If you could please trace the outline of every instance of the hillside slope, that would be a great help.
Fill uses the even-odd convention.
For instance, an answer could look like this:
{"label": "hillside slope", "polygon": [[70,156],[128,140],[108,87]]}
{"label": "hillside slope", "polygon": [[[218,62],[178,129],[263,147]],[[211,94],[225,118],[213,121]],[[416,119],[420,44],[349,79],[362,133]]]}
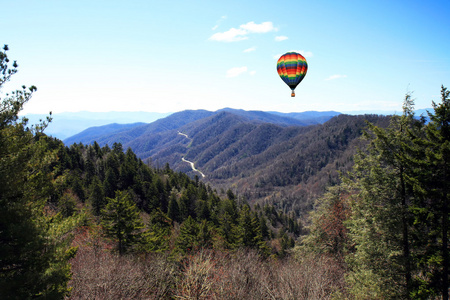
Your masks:
{"label": "hillside slope", "polygon": [[[206,176],[201,179],[216,188],[225,190],[231,187],[233,191],[253,202],[276,204],[286,212],[293,210],[299,215],[311,209],[313,200],[322,194],[327,186],[338,183],[338,172],[345,172],[351,168],[353,155],[359,142],[358,138],[368,121],[385,127],[390,118],[374,115],[357,116],[339,115],[322,124],[304,126],[304,122],[294,118],[261,112],[249,112],[224,109],[216,112],[200,111],[183,111],[152,123],[133,127],[127,130],[120,130],[96,137],[93,134],[80,142],[91,143],[95,140],[102,146],[116,142],[122,143],[124,149],[130,148],[141,158],[148,161],[157,168],[169,164],[172,169],[187,173],[193,177],[202,173]],[[191,161],[200,172],[193,170]],[[327,118],[323,114],[319,118]]]}
{"label": "hillside slope", "polygon": [[360,116],[340,115],[321,125],[284,127],[275,124],[252,122],[230,113],[222,113],[180,128],[180,131],[187,135],[189,139],[175,132],[171,133],[160,140],[161,144],[148,153],[154,163],[158,166],[168,163],[175,169],[195,176],[189,165],[182,161],[183,157],[195,163],[196,167],[206,175],[205,180],[215,187],[226,189],[230,186],[239,194],[254,202],[269,203],[279,206],[286,212],[293,210],[300,214],[311,209],[314,199],[325,191],[326,186],[338,183],[338,173],[348,171],[353,164],[352,158],[361,142],[359,138],[367,121],[386,127],[390,118],[372,115]]}

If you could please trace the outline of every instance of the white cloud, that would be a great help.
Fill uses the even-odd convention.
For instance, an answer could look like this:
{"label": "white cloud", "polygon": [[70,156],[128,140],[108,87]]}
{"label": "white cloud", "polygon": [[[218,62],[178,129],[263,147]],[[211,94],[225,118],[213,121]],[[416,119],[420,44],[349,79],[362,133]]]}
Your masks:
{"label": "white cloud", "polygon": [[225,42],[232,42],[244,40],[248,39],[247,35],[247,31],[246,31],[242,29],[231,28],[231,29],[225,32],[219,32],[212,35],[209,39],[211,40]]}
{"label": "white cloud", "polygon": [[272,22],[264,22],[260,24],[256,24],[252,21],[253,22],[249,22],[246,24],[240,25],[240,29],[241,28],[248,31],[250,33],[265,33],[273,31],[277,31],[278,30],[274,27]]}
{"label": "white cloud", "polygon": [[300,55],[301,54],[306,58],[308,58],[313,57],[313,53],[310,51],[300,51]]}
{"label": "white cloud", "polygon": [[275,41],[283,41],[288,39],[288,37],[286,36],[276,36],[275,39]]}
{"label": "white cloud", "polygon": [[249,74],[253,76],[254,75],[256,74],[256,71],[250,71]]}
{"label": "white cloud", "polygon": [[243,67],[235,67],[228,70],[226,74],[226,77],[229,78],[238,76],[243,73],[247,72],[247,67],[245,66]]}
{"label": "white cloud", "polygon": [[212,30],[215,30],[219,27],[220,23],[224,21],[227,17],[228,16],[222,16],[216,23],[216,24],[213,28],[212,26]]}
{"label": "white cloud", "polygon": [[331,75],[331,76],[325,79],[326,80],[333,80],[342,78],[346,78],[347,76],[348,75],[334,74],[336,75]]}
{"label": "white cloud", "polygon": [[248,53],[246,52],[251,52],[256,50],[256,47],[252,47],[250,48],[246,49],[242,52]]}
{"label": "white cloud", "polygon": [[290,50],[290,52],[295,52],[299,53],[305,57],[306,58],[308,58],[313,57],[313,53],[311,51],[299,50]]}
{"label": "white cloud", "polygon": [[[244,40],[248,39],[248,34],[253,33],[265,33],[278,30],[274,27],[272,22],[264,22],[260,24],[256,24],[252,21],[242,25],[238,28],[232,28],[227,31],[213,34],[209,39],[211,40],[225,42],[232,42]],[[213,28],[216,29],[218,25]]]}

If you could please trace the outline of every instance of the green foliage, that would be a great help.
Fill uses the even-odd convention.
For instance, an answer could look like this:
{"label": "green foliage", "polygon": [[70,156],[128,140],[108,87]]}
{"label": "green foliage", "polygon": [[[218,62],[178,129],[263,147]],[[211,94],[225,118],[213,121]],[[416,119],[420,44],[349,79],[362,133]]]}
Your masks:
{"label": "green foliage", "polygon": [[346,279],[349,291],[355,299],[382,299],[386,298],[415,299],[433,299],[441,295],[442,299],[448,299],[448,241],[449,237],[448,228],[448,180],[450,155],[450,104],[449,93],[443,86],[441,92],[442,104],[433,104],[436,113],[428,113],[431,121],[427,124],[424,118],[418,119],[414,118],[414,103],[410,94],[406,95],[403,107],[403,116],[392,116],[389,127],[382,128],[369,123],[369,130],[364,134],[369,144],[354,157],[355,163],[353,170],[339,185],[330,189],[328,193],[317,201],[316,209],[311,215],[310,234],[302,240],[302,245],[296,248],[296,255],[308,253],[329,253],[339,260],[344,256],[347,270]]}
{"label": "green foliage", "polygon": [[173,220],[179,222],[180,220],[180,212],[178,203],[175,195],[173,193],[170,197],[168,207],[168,217]]}
{"label": "green foliage", "polygon": [[198,243],[199,225],[191,216],[187,216],[189,217],[181,224],[180,229],[180,233],[177,238],[176,243],[177,249],[184,253],[190,250],[198,249],[199,245]]}
{"label": "green foliage", "polygon": [[259,226],[259,221],[256,217],[251,214],[250,209],[248,205],[244,205],[240,211],[238,219],[238,223],[236,227],[236,233],[237,245],[243,247],[255,247],[262,239],[262,237]]}
{"label": "green foliage", "polygon": [[414,195],[407,179],[410,174],[410,164],[407,158],[410,154],[410,148],[412,141],[410,134],[423,128],[423,123],[413,119],[413,102],[409,94],[405,98],[403,116],[393,116],[389,127],[385,129],[369,125],[371,135],[367,135],[371,142],[366,152],[361,152],[355,159],[352,188],[355,196],[351,204],[352,213],[348,224],[350,239],[355,245],[354,251],[347,258],[351,270],[348,275],[348,280],[351,284],[353,294],[358,295],[368,294],[374,297],[407,298],[411,292],[412,267],[411,262],[411,227],[410,200]]}
{"label": "green foliage", "polygon": [[171,233],[172,225],[172,220],[164,213],[160,209],[156,209],[151,213],[148,228],[148,230],[145,235],[145,251],[156,252],[161,252],[169,250],[169,244]]}
{"label": "green foliage", "polygon": [[414,217],[414,227],[417,228],[413,245],[418,250],[413,253],[418,270],[418,274],[413,279],[414,289],[411,296],[420,299],[427,299],[441,294],[442,299],[448,299],[449,277],[449,232],[448,228],[449,220],[449,203],[450,145],[450,92],[442,85],[441,92],[441,103],[437,104],[433,101],[434,114],[429,112],[430,122],[425,128],[423,135],[414,135],[414,151],[411,159],[416,166],[414,170],[412,183],[416,196],[413,200],[412,212]]}
{"label": "green foliage", "polygon": [[[47,201],[54,195],[55,188],[52,167],[56,160],[56,152],[51,150],[49,140],[39,132],[46,127],[46,122],[28,128],[26,119],[19,120],[18,113],[36,89],[33,85],[28,89],[13,92],[1,101],[0,110],[0,176],[1,180],[0,189],[0,294],[3,299],[24,299],[35,298],[56,299],[63,298],[70,290],[67,285],[71,276],[69,259],[75,255],[76,249],[69,246],[70,238],[68,233],[76,222],[65,223],[58,215],[52,216],[55,212],[51,211],[47,205]],[[13,63],[13,69],[8,69],[7,45],[0,54],[0,90],[8,79],[17,72],[17,62]]]}
{"label": "green foliage", "polygon": [[89,198],[90,202],[94,215],[99,216],[102,210],[106,204],[106,199],[104,195],[102,185],[100,181],[97,176],[94,176],[92,182],[89,186]]}
{"label": "green foliage", "polygon": [[[247,247],[259,249],[267,255],[271,252],[266,243],[273,236],[266,220],[270,216],[264,216],[251,211],[244,205],[245,201],[237,196],[229,189],[226,193],[226,199],[221,199],[214,190],[202,183],[199,178],[191,179],[186,174],[172,171],[167,164],[163,169],[153,169],[146,165],[129,149],[123,154],[121,145],[116,143],[111,150],[108,146],[101,148],[97,144],[89,145],[75,144],[68,147],[62,147],[55,145],[61,158],[56,168],[63,171],[67,178],[65,195],[60,204],[66,215],[74,211],[77,201],[90,205],[93,216],[97,216],[105,207],[107,198],[114,199],[117,191],[129,194],[130,200],[144,216],[149,215],[148,225],[141,229],[142,235],[141,242],[133,244],[130,249],[137,251],[155,252],[170,251],[185,253],[187,249],[195,249],[199,247],[226,249],[234,249],[240,247]],[[280,224],[290,232],[290,239],[300,234],[299,223],[279,211],[272,223],[276,226]],[[198,231],[178,233],[177,228],[185,223],[190,216]],[[245,218],[251,218],[250,225],[246,224]],[[285,245],[292,245],[291,241]]]}
{"label": "green foliage", "polygon": [[369,142],[367,146],[354,157],[355,163],[354,169],[340,185],[333,188],[317,202],[317,209],[311,215],[310,235],[303,239],[302,246],[296,249],[299,254],[305,251],[328,253],[338,258],[344,256],[348,270],[346,277],[349,292],[357,299],[409,298],[420,299],[430,299],[441,295],[443,299],[448,299],[448,238],[448,175],[450,156],[449,137],[450,106],[449,93],[443,86],[441,93],[442,103],[438,105],[434,104],[435,114],[430,113],[430,122],[426,124],[425,119],[414,119],[414,102],[408,93],[405,98],[402,116],[392,116],[390,126],[384,129],[369,123],[369,130],[365,135]]}
{"label": "green foliage", "polygon": [[348,230],[345,223],[350,216],[350,203],[349,196],[346,191],[349,189],[342,184],[341,185],[329,188],[327,193],[316,201],[316,209],[310,214],[311,220],[311,224],[309,228],[309,234],[303,238],[301,248],[296,250],[308,253],[313,253],[330,254],[338,260],[342,261],[347,251],[349,245]]}
{"label": "green foliage", "polygon": [[102,209],[102,222],[106,235],[117,242],[117,250],[121,255],[132,249],[132,247],[141,242],[142,236],[142,230],[144,226],[139,214],[139,212],[129,193],[125,191],[116,191],[116,198],[107,198],[108,203],[103,211]]}

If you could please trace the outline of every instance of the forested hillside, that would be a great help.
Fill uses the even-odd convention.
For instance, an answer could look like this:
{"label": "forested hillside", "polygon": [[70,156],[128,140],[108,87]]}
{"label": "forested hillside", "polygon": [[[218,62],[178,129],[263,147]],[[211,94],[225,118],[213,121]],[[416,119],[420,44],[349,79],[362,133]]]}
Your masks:
{"label": "forested hillside", "polygon": [[[34,125],[18,117],[19,112],[37,89],[24,87],[2,97],[0,109],[0,292],[2,299],[356,299],[449,299],[449,244],[450,92],[442,86],[440,103],[434,103],[428,120],[414,118],[414,102],[408,93],[405,98],[402,115],[389,117],[340,115],[322,125],[308,126],[280,126],[225,111],[205,117],[186,116],[185,125],[181,126],[163,122],[147,129],[155,134],[152,143],[173,143],[155,152],[155,156],[193,160],[206,174],[205,179],[172,169],[169,163],[145,162],[131,149],[118,142],[101,146],[96,142],[88,145],[80,143],[68,145],[43,133],[51,118]],[[0,53],[0,89],[17,71],[17,63],[8,61],[6,45]],[[215,187],[205,180],[210,177],[218,183]],[[130,130],[142,131],[142,126]]]}
{"label": "forested hillside", "polygon": [[405,97],[402,116],[392,117],[388,128],[381,128],[372,124],[364,137],[370,142],[365,149],[354,156],[355,166],[340,184],[330,189],[328,193],[316,201],[316,210],[312,214],[312,223],[308,236],[304,238],[297,250],[330,255],[347,266],[346,277],[349,292],[355,299],[449,299],[449,206],[450,118],[450,91],[441,86],[441,103],[433,102],[434,112],[429,112],[430,123],[424,118],[419,120],[414,117],[414,102],[409,93]]}
{"label": "forested hillside", "polygon": [[[330,118],[335,113],[295,115],[296,118],[305,118],[300,123],[289,114],[279,115],[262,112],[250,112],[239,110],[225,109],[214,113],[203,111],[186,111],[169,116],[154,123],[117,131],[111,134],[98,135],[103,129],[98,129],[98,133],[85,131],[86,136],[97,137],[104,145],[108,140],[126,143],[139,157],[157,167],[169,164],[172,169],[183,172],[193,177],[199,175],[186,160],[194,163],[196,168],[207,176],[201,180],[218,189],[230,189],[254,203],[275,205],[286,213],[295,212],[297,216],[304,215],[312,209],[313,200],[324,193],[326,187],[339,182],[339,172],[349,171],[353,164],[352,157],[356,152],[360,137],[368,121],[383,127],[387,126],[389,117],[373,115],[358,116],[338,115],[323,124],[305,126],[305,119],[312,123],[313,118]],[[75,138],[93,143],[81,134],[65,141],[66,145]]]}

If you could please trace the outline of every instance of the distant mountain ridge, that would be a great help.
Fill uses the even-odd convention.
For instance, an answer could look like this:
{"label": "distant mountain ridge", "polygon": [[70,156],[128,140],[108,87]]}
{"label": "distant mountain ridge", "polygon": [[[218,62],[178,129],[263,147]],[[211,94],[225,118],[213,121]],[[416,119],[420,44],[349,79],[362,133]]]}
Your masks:
{"label": "distant mountain ridge", "polygon": [[[133,127],[128,130],[123,130],[123,127],[119,128],[115,131],[111,131],[103,135],[99,136],[94,131],[86,130],[64,140],[65,145],[69,145],[75,143],[91,144],[95,141],[101,145],[107,144],[111,145],[115,142],[119,142],[125,145],[132,140],[143,135],[149,135],[176,129],[183,125],[194,121],[203,118],[210,116],[213,112],[202,110],[187,110],[171,114],[164,118],[159,119],[151,123]],[[103,125],[97,130],[102,130]]]}
{"label": "distant mountain ridge", "polygon": [[[231,186],[239,195],[245,195],[248,200],[264,203],[268,202],[301,214],[310,209],[312,205],[312,200],[324,191],[326,186],[334,184],[338,181],[338,171],[343,172],[351,168],[353,155],[359,142],[358,138],[368,121],[386,126],[390,118],[376,115],[356,116],[345,115],[335,112],[281,113],[237,110],[226,108],[214,112],[203,110],[189,110],[176,113],[148,124],[111,125],[92,128],[65,140],[66,145],[77,143],[89,144],[95,141],[101,146],[118,142],[122,143],[124,149],[131,148],[139,157],[157,167],[162,167],[168,163],[172,169],[194,176],[200,176],[199,171],[206,176],[201,179],[215,188],[227,189]],[[195,164],[196,172],[191,163]]]}
{"label": "distant mountain ridge", "polygon": [[[91,127],[95,127],[113,124],[151,123],[159,119],[165,118],[173,113],[166,113],[144,112],[140,111],[134,112],[118,111],[106,112],[94,112],[82,111],[80,112],[72,112],[56,113],[52,115],[53,120],[46,129],[46,134],[63,140],[73,136]],[[263,113],[269,113],[285,117],[292,118],[302,121],[305,124],[311,125],[326,122],[331,116],[335,116],[341,114],[341,112],[335,112],[331,111],[325,112],[310,111],[304,112],[283,113],[272,111]],[[400,111],[353,111],[344,113],[352,115],[369,114],[389,115],[402,113]],[[31,125],[38,123],[40,119],[45,120],[48,114],[27,114],[26,116],[29,120]],[[255,118],[257,118],[258,111],[246,111],[228,108],[225,108],[218,111],[232,111],[237,114],[241,112],[250,116],[253,112]],[[426,115],[427,110],[432,111],[431,107],[428,109],[420,109],[416,110],[416,115]]]}
{"label": "distant mountain ridge", "polygon": [[[114,123],[123,124],[127,124],[140,122],[145,123],[150,123],[158,119],[168,116],[171,113],[139,112],[94,112],[82,111],[80,112],[70,112],[56,113],[52,115],[52,121],[46,129],[46,134],[63,140],[91,127],[96,127]],[[28,114],[24,116],[29,119],[29,124],[38,124],[40,119],[45,120],[48,114]]]}
{"label": "distant mountain ridge", "polygon": [[[228,108],[224,108],[214,112],[205,110],[187,110],[171,114],[164,118],[159,119],[149,124],[142,124],[142,126],[136,126],[137,128],[130,129],[130,132],[124,132],[121,127],[117,127],[117,131],[96,127],[98,129],[94,130],[86,130],[63,140],[65,144],[79,143],[90,144],[95,141],[101,145],[119,142],[126,144],[134,138],[139,136],[162,132],[166,130],[175,129],[193,121],[224,112],[229,112],[256,122],[262,122],[271,123],[283,126],[304,126],[322,123],[339,114],[338,112],[314,112],[292,113],[267,112],[259,111],[247,111]],[[96,134],[96,130],[103,133],[105,134],[101,135]],[[110,129],[109,125],[103,125]]]}

